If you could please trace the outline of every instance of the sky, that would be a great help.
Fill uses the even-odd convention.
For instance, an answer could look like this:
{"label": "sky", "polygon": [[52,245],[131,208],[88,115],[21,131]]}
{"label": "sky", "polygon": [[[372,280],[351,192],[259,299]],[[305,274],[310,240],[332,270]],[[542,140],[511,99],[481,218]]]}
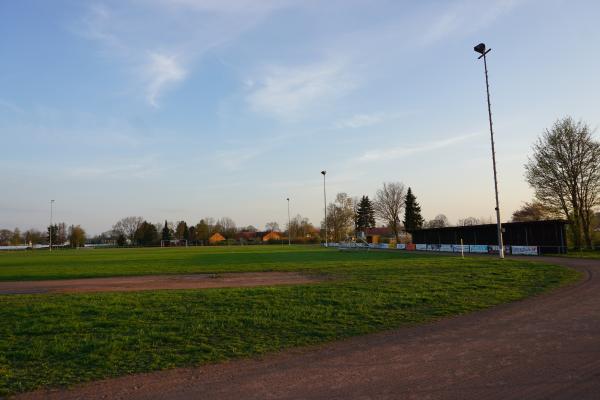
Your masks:
{"label": "sky", "polygon": [[494,217],[494,192],[483,64],[472,47],[483,41],[491,50],[488,57],[502,220],[533,197],[522,168],[537,137],[557,119],[568,115],[585,121],[594,129],[599,126],[600,74],[600,31],[597,27],[600,5],[597,1],[527,0],[388,1],[330,0],[120,0],[116,1],[42,0],[0,1],[0,228],[42,229],[49,224],[50,200],[54,199],[54,220],[82,226],[90,235],[106,231],[120,218],[137,214],[151,222],[184,220],[194,224],[204,217],[232,217],[238,226],[251,225],[261,228],[269,221],[287,222],[287,197],[292,215],[301,214],[318,226],[323,217],[323,170],[327,171],[328,200],[339,192],[372,197],[383,182],[401,182],[412,188],[427,220],[442,212],[453,222],[468,216],[487,218]]}

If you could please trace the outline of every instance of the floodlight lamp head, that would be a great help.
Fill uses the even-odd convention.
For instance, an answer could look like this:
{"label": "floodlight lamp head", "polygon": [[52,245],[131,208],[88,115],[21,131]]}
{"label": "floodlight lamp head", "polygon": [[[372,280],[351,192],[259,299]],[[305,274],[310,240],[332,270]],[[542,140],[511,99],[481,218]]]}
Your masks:
{"label": "floodlight lamp head", "polygon": [[474,47],[474,51],[478,53],[483,55],[486,51],[486,45],[484,43],[480,43]]}
{"label": "floodlight lamp head", "polygon": [[324,170],[320,172],[322,173],[320,174],[325,175],[326,173],[326,171]]}

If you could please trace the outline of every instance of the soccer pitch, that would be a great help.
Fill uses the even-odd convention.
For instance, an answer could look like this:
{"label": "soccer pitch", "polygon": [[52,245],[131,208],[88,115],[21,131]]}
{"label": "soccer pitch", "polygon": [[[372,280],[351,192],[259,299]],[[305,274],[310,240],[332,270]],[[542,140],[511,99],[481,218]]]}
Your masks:
{"label": "soccer pitch", "polygon": [[0,254],[0,281],[37,280],[161,274],[201,273],[224,274],[229,272],[292,271],[325,278],[322,282],[296,285],[215,289],[59,294],[0,295],[0,395],[29,391],[37,388],[62,386],[119,375],[215,362],[319,343],[430,321],[447,316],[460,314],[527,297],[575,280],[578,273],[561,267],[521,261],[479,257],[465,258],[386,251],[347,252],[308,246],[246,246],[240,247],[127,249],[43,251]]}

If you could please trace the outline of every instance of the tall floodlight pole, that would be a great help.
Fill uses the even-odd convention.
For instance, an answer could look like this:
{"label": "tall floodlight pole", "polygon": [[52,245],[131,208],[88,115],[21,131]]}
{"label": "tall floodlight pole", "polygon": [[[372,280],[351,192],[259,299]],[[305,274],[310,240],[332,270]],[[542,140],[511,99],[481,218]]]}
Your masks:
{"label": "tall floodlight pole", "polygon": [[499,200],[498,189],[496,164],[494,139],[491,106],[489,84],[487,64],[486,56],[492,49],[486,49],[485,43],[481,43],[474,47],[474,49],[477,53],[482,54],[477,58],[479,59],[483,58],[484,62],[485,79],[486,83],[487,98],[488,112],[491,142],[492,156],[494,180],[495,192],[497,227],[499,254],[500,259],[504,259],[504,250],[501,223]]}
{"label": "tall floodlight pole", "polygon": [[328,247],[328,241],[327,220],[327,212],[326,191],[326,171],[324,170],[320,172],[323,176],[323,180],[324,184],[323,189],[324,187],[324,212],[325,218],[324,222],[325,232],[325,247]]}
{"label": "tall floodlight pole", "polygon": [[52,244],[53,224],[53,204],[55,200],[51,200],[50,203],[50,220],[49,239],[49,251],[52,251]]}
{"label": "tall floodlight pole", "polygon": [[290,210],[290,200],[291,199],[287,198],[288,217],[288,245],[291,246],[291,227]]}

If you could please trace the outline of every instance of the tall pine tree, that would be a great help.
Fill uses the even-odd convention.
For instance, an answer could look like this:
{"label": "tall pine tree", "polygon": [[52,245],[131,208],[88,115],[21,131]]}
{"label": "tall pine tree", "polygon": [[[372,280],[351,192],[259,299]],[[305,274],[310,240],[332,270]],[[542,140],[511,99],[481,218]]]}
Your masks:
{"label": "tall pine tree", "polygon": [[375,222],[373,205],[368,196],[362,196],[357,209],[355,219],[355,226],[357,232],[363,232],[367,229],[375,226]]}
{"label": "tall pine tree", "polygon": [[405,199],[405,214],[403,223],[404,225],[404,229],[408,231],[410,230],[422,228],[424,222],[423,218],[421,214],[421,208],[416,199],[409,186]]}

